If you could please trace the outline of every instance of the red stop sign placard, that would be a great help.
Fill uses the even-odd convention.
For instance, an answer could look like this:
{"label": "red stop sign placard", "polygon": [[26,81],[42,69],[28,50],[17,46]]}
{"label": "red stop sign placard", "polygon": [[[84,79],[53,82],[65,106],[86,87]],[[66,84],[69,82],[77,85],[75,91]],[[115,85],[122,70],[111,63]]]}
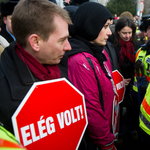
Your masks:
{"label": "red stop sign placard", "polygon": [[118,137],[119,123],[119,104],[123,101],[125,90],[124,78],[123,77],[119,72],[120,71],[117,70],[113,71],[113,78],[117,94],[116,92],[116,94],[114,98],[113,105],[112,120],[112,125],[114,137],[114,138],[116,141]]}
{"label": "red stop sign placard", "polygon": [[114,70],[116,71],[113,71],[113,78],[117,93],[118,93],[119,97],[119,103],[123,101],[124,96],[125,92],[125,88],[124,79],[123,77],[118,70]]}
{"label": "red stop sign placard", "polygon": [[81,140],[85,130],[87,126],[87,118],[85,105],[84,98],[83,94],[78,91],[71,83],[64,78],[53,80],[47,81],[37,82],[33,84],[33,85],[17,109],[12,117],[13,126],[15,135],[18,141],[19,141],[29,150],[42,150],[40,149],[49,150],[71,150],[78,149]]}

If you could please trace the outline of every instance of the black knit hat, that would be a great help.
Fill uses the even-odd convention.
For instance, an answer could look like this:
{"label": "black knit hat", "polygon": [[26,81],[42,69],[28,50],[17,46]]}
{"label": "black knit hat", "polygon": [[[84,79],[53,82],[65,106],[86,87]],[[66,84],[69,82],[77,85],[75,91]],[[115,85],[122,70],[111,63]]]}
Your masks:
{"label": "black knit hat", "polygon": [[79,6],[79,7],[74,15],[73,24],[75,24],[71,27],[70,34],[72,36],[76,34],[89,41],[92,41],[98,37],[99,33],[107,21],[107,19],[112,19],[112,16],[108,9],[104,6],[99,3],[93,2],[86,2]]}
{"label": "black knit hat", "polygon": [[8,15],[12,15],[14,8],[17,4],[19,2],[16,0],[15,1],[13,0],[10,1],[5,3],[3,2],[1,2],[1,13],[2,17],[6,17]]}

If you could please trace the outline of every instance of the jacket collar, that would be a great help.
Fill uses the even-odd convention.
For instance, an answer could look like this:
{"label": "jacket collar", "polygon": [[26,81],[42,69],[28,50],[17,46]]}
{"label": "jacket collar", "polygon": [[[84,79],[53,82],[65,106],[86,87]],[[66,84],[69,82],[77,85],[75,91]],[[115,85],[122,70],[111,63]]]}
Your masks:
{"label": "jacket collar", "polygon": [[[15,42],[12,42],[9,47],[7,47],[4,51],[1,56],[1,66],[4,73],[8,82],[10,89],[11,95],[14,100],[22,100],[23,98],[26,94],[31,86],[34,82],[27,67],[21,60],[15,52],[15,48],[16,44]],[[35,76],[35,81],[39,81],[38,80]]]}
{"label": "jacket collar", "polygon": [[[8,81],[9,87],[10,87],[11,95],[14,100],[22,100],[34,82],[36,82],[40,80],[34,76],[31,72],[28,67],[19,57],[15,52],[16,42],[11,42],[10,46],[5,49],[1,56],[1,66],[4,73]],[[68,57],[64,56],[64,58],[63,58],[58,66],[60,69],[61,73],[61,77],[66,77],[68,80]],[[34,77],[34,81],[33,79]]]}

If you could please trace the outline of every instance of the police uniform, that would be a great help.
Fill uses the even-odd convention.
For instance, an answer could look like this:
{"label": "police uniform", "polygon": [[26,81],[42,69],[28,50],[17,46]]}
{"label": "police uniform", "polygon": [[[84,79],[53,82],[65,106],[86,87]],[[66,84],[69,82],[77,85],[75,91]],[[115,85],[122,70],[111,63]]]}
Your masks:
{"label": "police uniform", "polygon": [[0,149],[11,150],[16,150],[14,149],[19,150],[25,150],[27,149],[23,147],[16,139],[13,134],[8,131],[3,127],[0,125]]}
{"label": "police uniform", "polygon": [[140,109],[140,122],[139,126],[149,135],[150,135],[150,95],[149,97],[150,91],[150,84],[149,84],[144,98],[141,104]]}
{"label": "police uniform", "polygon": [[140,109],[139,125],[141,129],[143,144],[143,149],[144,147],[146,148],[150,146],[150,141],[149,143],[150,139],[150,95],[149,97],[150,93],[150,84],[149,84],[147,89],[146,92],[145,96],[141,104]]}
{"label": "police uniform", "polygon": [[[140,60],[144,66],[144,76],[146,80],[145,79],[145,84],[141,85],[140,91],[138,92],[141,92],[141,101],[143,100],[146,90],[148,83],[149,81],[150,83],[150,41],[149,41],[145,44],[141,46],[143,47],[139,48],[140,49],[136,52],[135,59],[135,65],[138,60]],[[142,21],[140,27],[138,28],[142,31],[145,31],[146,32],[149,25],[150,27],[150,14],[149,14],[142,16]],[[138,93],[137,75],[135,72],[134,82],[133,89],[133,95],[135,98],[135,94],[137,97],[137,94],[134,93]],[[139,70],[139,77],[142,77],[142,73],[140,69]]]}
{"label": "police uniform", "polygon": [[[138,92],[138,93],[141,92],[141,102],[139,112],[140,113],[139,118],[139,126],[141,130],[141,138],[143,142],[142,149],[147,149],[150,145],[150,110],[150,75],[150,41],[149,41],[137,51],[135,60],[137,61],[139,60],[143,63],[144,67],[143,73],[145,78],[145,81],[143,85],[141,85],[140,91],[138,91],[137,86],[135,83],[133,87],[134,91]],[[145,31],[145,33],[150,25],[150,14],[143,16],[143,21],[141,25],[142,27]],[[141,70],[139,70],[139,75],[141,78]],[[136,82],[136,78],[135,76],[135,80]]]}
{"label": "police uniform", "polygon": [[[144,75],[146,80],[145,85],[144,85],[140,87],[145,87],[145,89],[143,88],[141,88],[142,92],[141,95],[141,99],[142,101],[143,97],[145,94],[148,82],[150,82],[150,41],[148,41],[148,43],[144,45],[140,48],[139,49],[136,53],[135,58],[135,64],[139,59],[144,65]],[[137,77],[137,73],[135,73],[134,82],[133,89],[137,94],[138,90]],[[140,69],[139,70],[139,77],[142,77],[142,73]]]}

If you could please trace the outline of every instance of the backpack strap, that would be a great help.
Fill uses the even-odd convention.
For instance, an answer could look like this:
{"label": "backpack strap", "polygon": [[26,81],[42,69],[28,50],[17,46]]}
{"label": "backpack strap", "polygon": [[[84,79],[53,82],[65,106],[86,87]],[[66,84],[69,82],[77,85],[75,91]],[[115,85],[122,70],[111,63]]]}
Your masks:
{"label": "backpack strap", "polygon": [[90,58],[88,58],[85,56],[88,62],[93,70],[98,84],[99,94],[99,98],[101,105],[103,112],[104,110],[104,106],[103,97],[100,84],[99,80],[95,71],[94,66]]}

